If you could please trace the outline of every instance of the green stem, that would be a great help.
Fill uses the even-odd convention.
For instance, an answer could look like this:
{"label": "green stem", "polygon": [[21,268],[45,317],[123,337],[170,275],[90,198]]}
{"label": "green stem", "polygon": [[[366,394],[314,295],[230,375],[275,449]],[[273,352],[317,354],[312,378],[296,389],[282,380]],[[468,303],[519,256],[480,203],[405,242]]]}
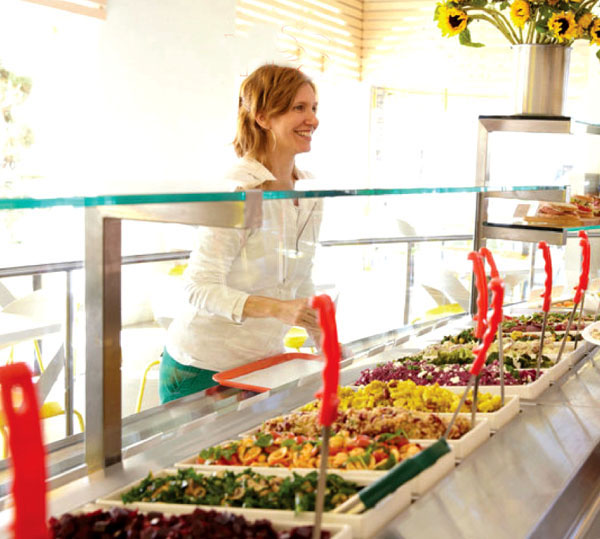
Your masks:
{"label": "green stem", "polygon": [[[482,14],[477,15],[470,15],[471,20],[482,20],[487,22],[498,29],[512,45],[517,44],[511,35],[506,29],[499,25],[497,21],[494,19]],[[470,11],[469,8],[465,8],[464,11]],[[473,9],[478,9],[477,7]]]}
{"label": "green stem", "polygon": [[535,27],[536,27],[539,16],[539,10],[536,10],[534,14],[533,12],[533,16],[532,18],[530,13],[530,20],[527,35],[527,43],[529,44],[533,43],[533,40],[535,32]]}
{"label": "green stem", "polygon": [[494,10],[493,13],[495,13],[498,17],[510,31],[512,33],[513,37],[517,43],[523,43],[522,38],[520,42],[519,39],[514,29],[508,20],[503,14],[499,12]]}

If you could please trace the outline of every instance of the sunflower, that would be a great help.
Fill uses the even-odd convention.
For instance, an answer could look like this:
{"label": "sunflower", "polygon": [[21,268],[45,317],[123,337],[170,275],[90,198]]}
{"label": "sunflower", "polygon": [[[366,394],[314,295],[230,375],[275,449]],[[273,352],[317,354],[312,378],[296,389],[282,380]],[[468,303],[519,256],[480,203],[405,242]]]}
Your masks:
{"label": "sunflower", "polygon": [[554,6],[558,4],[559,0],[546,0],[546,3],[551,6]]}
{"label": "sunflower", "polygon": [[441,30],[443,36],[451,37],[461,33],[467,27],[468,15],[463,11],[453,7],[449,7],[441,5],[438,12],[438,26]]}
{"label": "sunflower", "polygon": [[569,41],[579,37],[579,27],[577,23],[573,12],[566,12],[562,12],[553,14],[548,22],[548,27],[553,37],[557,38],[559,42]]}
{"label": "sunflower", "polygon": [[586,13],[585,13],[579,18],[578,23],[580,27],[583,31],[588,29],[594,18],[592,14],[588,12]]}
{"label": "sunflower", "polygon": [[590,33],[591,39],[591,43],[595,44],[600,45],[600,20],[599,18],[595,18],[593,22],[589,31]]}
{"label": "sunflower", "polygon": [[512,4],[510,10],[510,15],[511,19],[515,25],[520,28],[524,28],[525,24],[530,18],[530,7],[529,3],[525,0],[515,0]]}

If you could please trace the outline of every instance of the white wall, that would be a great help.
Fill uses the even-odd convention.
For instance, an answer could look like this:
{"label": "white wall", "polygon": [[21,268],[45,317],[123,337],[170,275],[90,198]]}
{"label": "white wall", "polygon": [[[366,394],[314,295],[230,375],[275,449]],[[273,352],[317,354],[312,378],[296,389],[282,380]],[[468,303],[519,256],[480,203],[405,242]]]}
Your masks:
{"label": "white wall", "polygon": [[[255,27],[246,38],[234,37],[235,0],[121,0],[109,3],[107,20],[101,21],[15,0],[2,0],[0,7],[0,61],[15,72],[32,77],[34,89],[22,112],[35,133],[35,142],[21,168],[22,173],[44,177],[43,181],[21,182],[22,194],[79,194],[180,191],[219,189],[214,185],[234,157],[231,142],[234,136],[239,84],[247,74],[264,62],[286,63],[286,58],[278,51],[276,25]],[[363,185],[367,172],[369,89],[356,82],[331,81],[326,73],[315,78],[319,86],[321,126],[311,154],[300,160],[300,164],[321,176],[320,186],[341,187]]]}

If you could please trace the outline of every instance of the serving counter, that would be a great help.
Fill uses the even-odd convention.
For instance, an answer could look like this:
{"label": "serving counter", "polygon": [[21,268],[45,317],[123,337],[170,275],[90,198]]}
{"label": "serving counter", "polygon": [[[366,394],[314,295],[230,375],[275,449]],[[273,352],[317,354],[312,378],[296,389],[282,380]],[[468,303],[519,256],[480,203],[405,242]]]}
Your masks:
{"label": "serving counter", "polygon": [[[521,401],[521,413],[461,461],[454,470],[405,509],[398,511],[398,517],[376,533],[381,537],[427,537],[441,534],[445,537],[541,537],[563,537],[584,525],[597,494],[597,484],[600,477],[600,420],[597,413],[600,397],[600,355],[597,348],[590,348],[577,364],[534,401]],[[198,453],[200,449],[232,438],[267,419],[290,411],[311,400],[321,385],[320,374],[315,374],[258,395],[236,402],[234,396],[220,401],[221,405],[209,413],[193,419],[191,410],[211,399],[210,395],[197,394],[163,407],[154,417],[164,424],[187,409],[190,416],[185,424],[170,429],[164,428],[162,434],[146,441],[143,450],[132,456],[124,455],[122,462],[51,489],[48,499],[50,514],[58,515],[96,501],[146,476],[150,470],[157,472]],[[343,362],[340,381],[343,386],[353,383],[363,368],[404,350],[389,343],[369,357],[347,359]],[[410,347],[418,346],[432,336],[454,331],[468,320],[463,318],[424,333],[419,340],[411,340]]]}

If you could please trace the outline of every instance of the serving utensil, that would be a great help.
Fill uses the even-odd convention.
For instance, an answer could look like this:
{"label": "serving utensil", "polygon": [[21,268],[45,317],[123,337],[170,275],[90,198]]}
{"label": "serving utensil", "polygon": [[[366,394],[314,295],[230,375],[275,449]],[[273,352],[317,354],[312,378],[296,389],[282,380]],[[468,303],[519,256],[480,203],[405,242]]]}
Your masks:
{"label": "serving utensil", "polygon": [[[578,306],[583,297],[585,300],[585,291],[587,288],[589,280],[590,260],[590,249],[589,240],[585,231],[579,231],[578,235],[580,239],[579,243],[582,249],[582,262],[581,271],[578,284],[575,289],[575,295],[573,301],[574,305],[568,320],[567,326],[561,344],[556,362],[557,364],[561,359]],[[578,324],[579,327],[581,321],[581,317]],[[578,333],[575,338],[577,339]],[[575,345],[577,342],[575,339]]]}
{"label": "serving utensil", "polygon": [[[477,354],[469,372],[471,375],[461,399],[443,435],[443,440],[447,439],[459,413],[467,398],[471,386],[475,384],[478,376],[486,360],[487,352],[491,344],[495,338],[496,331],[501,323],[503,315],[504,285],[500,278],[492,278],[490,282],[490,287],[492,291],[492,299],[493,311],[489,321],[484,335],[482,341],[474,350]],[[474,426],[474,418],[472,421],[472,429]]]}
{"label": "serving utensil", "polygon": [[45,455],[42,439],[37,395],[32,382],[32,373],[24,363],[15,363],[0,367],[0,385],[3,411],[8,428],[10,449],[14,473],[12,488],[15,509],[13,527],[14,539],[35,539],[49,537],[46,525],[46,478]]}
{"label": "serving utensil", "polygon": [[[497,333],[498,347],[499,369],[500,379],[500,385],[501,405],[504,406],[505,402],[505,392],[504,369],[504,358],[502,325],[500,322]],[[490,250],[485,247],[481,247],[479,252],[486,261],[490,267],[490,278],[500,278],[494,258]]]}
{"label": "serving utensil", "polygon": [[335,309],[331,299],[328,295],[324,294],[312,298],[310,306],[318,311],[319,324],[322,330],[322,350],[325,357],[325,364],[323,370],[323,388],[315,396],[322,400],[319,413],[319,422],[322,426],[322,442],[320,454],[320,461],[315,508],[315,521],[313,529],[313,539],[320,539],[329,451],[330,427],[337,416],[339,399],[338,394],[340,359],[340,350],[335,319]]}
{"label": "serving utensil", "polygon": [[552,263],[550,249],[548,245],[545,241],[540,241],[537,246],[542,250],[545,263],[545,271],[546,275],[545,284],[545,289],[542,295],[544,299],[542,309],[544,313],[541,332],[539,348],[537,356],[536,371],[536,380],[538,379],[540,374],[541,360],[548,317],[548,314],[550,310],[552,294]]}
{"label": "serving utensil", "polygon": [[[473,262],[473,272],[475,276],[477,294],[478,292],[477,303],[478,311],[474,318],[477,322],[474,332],[474,335],[480,344],[486,329],[487,323],[488,297],[487,286],[483,257],[477,251],[473,251],[468,254],[468,259]],[[474,384],[471,418],[471,425],[474,426],[475,422],[475,417],[477,410],[477,403],[479,380],[479,371],[475,377]]]}

